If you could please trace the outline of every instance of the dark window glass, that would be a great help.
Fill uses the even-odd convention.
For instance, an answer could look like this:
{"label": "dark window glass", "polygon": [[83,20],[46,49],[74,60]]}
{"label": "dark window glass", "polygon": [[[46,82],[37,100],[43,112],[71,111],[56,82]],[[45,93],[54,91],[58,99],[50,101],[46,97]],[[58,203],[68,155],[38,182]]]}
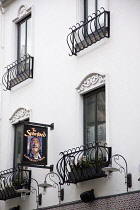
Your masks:
{"label": "dark window glass", "polygon": [[[20,164],[22,159],[21,159],[23,155],[22,153],[23,149],[23,136],[24,138],[23,134],[24,126],[23,124],[16,124],[15,127],[15,134],[14,149],[14,162],[13,166],[15,167],[19,164]],[[29,119],[28,119],[24,121],[29,121]]]}
{"label": "dark window glass", "polygon": [[19,59],[25,55],[27,54],[31,54],[31,16],[28,16],[27,18],[18,23],[18,54],[17,59]]}
{"label": "dark window glass", "polygon": [[[89,35],[87,34],[90,34],[95,31],[99,28],[104,26],[105,24],[105,19],[104,15],[99,16],[100,12],[99,11],[103,12],[104,11],[103,8],[106,9],[106,0],[84,0],[84,18],[86,25],[85,23],[84,31],[84,35],[85,37]],[[98,15],[98,18],[95,19],[95,21],[88,23],[86,21],[90,15],[90,17],[89,19],[91,19],[91,17],[95,17],[95,14]]]}
{"label": "dark window glass", "polygon": [[22,146],[23,140],[22,142],[23,136],[23,125],[19,124],[18,123],[15,127],[15,138],[14,153],[14,167],[16,167],[18,163],[21,163],[22,151],[23,144]]}
{"label": "dark window glass", "polygon": [[87,144],[99,142],[102,144],[100,145],[104,145],[106,141],[106,122],[105,103],[105,89],[104,87],[97,90],[84,95],[84,130],[85,144]]}

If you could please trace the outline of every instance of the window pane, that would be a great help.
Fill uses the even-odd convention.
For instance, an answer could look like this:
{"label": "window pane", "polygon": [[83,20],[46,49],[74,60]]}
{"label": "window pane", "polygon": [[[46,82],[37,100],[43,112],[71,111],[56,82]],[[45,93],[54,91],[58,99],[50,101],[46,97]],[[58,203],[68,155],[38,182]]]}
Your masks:
{"label": "window pane", "polygon": [[25,54],[25,49],[26,51],[25,46],[25,34],[26,36],[25,32],[26,32],[25,26],[25,22],[23,22],[23,23],[19,25],[19,58],[23,57]]}
{"label": "window pane", "polygon": [[17,163],[21,163],[21,157],[22,153],[21,155],[22,151],[21,149],[22,147],[22,143],[23,131],[23,127],[24,126],[20,125],[16,127],[16,131],[15,142],[15,165],[16,167]]}
{"label": "window pane", "polygon": [[[102,13],[103,11],[104,10],[100,8],[104,8],[106,11],[107,5],[106,6],[107,1],[103,0],[99,0],[98,3],[98,11],[99,9]],[[101,15],[99,20],[100,22],[100,24],[103,28],[104,24],[104,15]]]}
{"label": "window pane", "polygon": [[107,1],[105,0],[98,0],[98,10],[99,10],[103,7],[105,10],[107,7]]}
{"label": "window pane", "polygon": [[[90,16],[94,17],[93,13],[96,13],[98,8],[98,4],[97,6],[98,0],[86,0],[86,6],[85,10],[86,8],[85,15],[87,19],[89,15]],[[84,29],[88,31],[89,32],[85,33],[87,36],[87,33],[90,34],[94,31],[95,31],[95,23],[93,20],[91,23],[90,21],[86,28]]]}
{"label": "window pane", "polygon": [[106,116],[105,109],[105,91],[101,91],[103,92],[99,92],[97,95],[97,119],[98,123],[97,121],[98,125],[98,141],[101,142],[102,146],[106,141],[106,118],[105,114]]}
{"label": "window pane", "polygon": [[104,145],[106,142],[106,121],[105,95],[105,88],[103,87],[85,95],[84,98],[84,124],[85,144],[95,143],[98,142],[102,144],[100,145]]}
{"label": "window pane", "polygon": [[31,19],[30,17],[27,21],[27,54],[31,55]]}
{"label": "window pane", "polygon": [[86,98],[86,100],[85,109],[86,107],[86,140],[88,144],[90,143],[94,143],[95,141],[95,105],[96,107],[95,102],[95,95],[93,95]]}
{"label": "window pane", "polygon": [[88,0],[88,16],[93,14],[94,12],[95,14],[95,0]]}

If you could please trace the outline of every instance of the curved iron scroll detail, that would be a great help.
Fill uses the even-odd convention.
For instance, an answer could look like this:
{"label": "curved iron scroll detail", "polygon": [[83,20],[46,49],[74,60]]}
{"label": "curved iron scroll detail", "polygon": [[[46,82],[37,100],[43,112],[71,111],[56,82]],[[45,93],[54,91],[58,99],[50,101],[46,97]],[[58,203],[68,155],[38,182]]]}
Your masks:
{"label": "curved iron scroll detail", "polygon": [[[61,204],[61,202],[63,199],[63,194],[62,196],[63,189],[61,189],[61,184],[62,186],[61,179],[58,174],[54,172],[51,172],[47,174],[45,178],[45,183],[47,179],[47,178],[53,183],[52,186],[54,188],[58,188],[58,192],[59,204]],[[57,179],[57,181],[54,180],[54,177],[58,178]]]}
{"label": "curved iron scroll detail", "polygon": [[72,183],[76,183],[85,181],[102,177],[106,177],[106,174],[101,169],[108,166],[110,161],[111,155],[111,147],[107,147],[106,145],[102,146],[98,144],[97,145],[89,144],[91,145],[82,146],[70,149],[66,151],[59,153],[63,156],[62,157],[58,162],[56,166],[57,171],[62,181],[61,185],[62,184],[66,183],[68,184]]}
{"label": "curved iron scroll detail", "polygon": [[34,58],[27,54],[18,60],[17,60],[11,64],[4,68],[8,69],[7,70],[5,74],[4,74],[2,78],[2,82],[5,88],[5,90],[11,90],[11,88],[15,86],[29,78],[33,78],[33,70]]}
{"label": "curved iron scroll detail", "polygon": [[26,185],[26,188],[30,190],[30,185],[31,171],[29,170],[25,170],[18,167],[17,168],[13,168],[5,170],[0,172],[0,200],[5,200],[17,197],[20,197],[20,193],[18,193],[14,190],[19,189]]}
{"label": "curved iron scroll detail", "polygon": [[[125,184],[127,184],[127,192],[128,190],[128,179],[127,181],[128,177],[127,179],[128,172],[128,168],[126,159],[121,155],[120,154],[116,154],[112,156],[111,159],[114,160],[115,164],[119,166],[119,169],[120,173],[124,172],[125,176]],[[120,165],[119,161],[122,159],[124,163],[124,167],[121,162],[121,164]]]}
{"label": "curved iron scroll detail", "polygon": [[102,9],[101,7],[102,11],[97,10],[99,11],[96,13],[94,13],[86,19],[85,20],[78,23],[70,28],[71,32],[68,34],[67,39],[67,43],[69,48],[71,52],[70,56],[75,55],[82,50],[83,50],[88,47],[106,37],[107,38],[111,37],[110,36],[110,13],[109,11],[105,11],[103,7]]}

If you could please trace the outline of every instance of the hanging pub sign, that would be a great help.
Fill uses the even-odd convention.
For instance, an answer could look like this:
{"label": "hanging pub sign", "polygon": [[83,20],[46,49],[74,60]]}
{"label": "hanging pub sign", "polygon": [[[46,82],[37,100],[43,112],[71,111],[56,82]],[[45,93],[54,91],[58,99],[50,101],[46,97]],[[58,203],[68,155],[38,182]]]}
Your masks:
{"label": "hanging pub sign", "polygon": [[48,128],[34,125],[26,124],[24,124],[23,135],[23,149],[22,164],[28,164],[43,165],[47,165],[47,148],[48,132]]}

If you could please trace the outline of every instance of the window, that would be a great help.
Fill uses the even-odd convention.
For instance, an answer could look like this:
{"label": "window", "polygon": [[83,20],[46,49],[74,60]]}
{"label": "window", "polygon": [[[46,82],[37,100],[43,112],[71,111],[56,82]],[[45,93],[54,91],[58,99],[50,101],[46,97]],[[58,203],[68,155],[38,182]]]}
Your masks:
{"label": "window", "polygon": [[104,38],[109,38],[110,36],[110,13],[107,9],[107,1],[109,0],[79,0],[79,4],[78,5],[80,17],[79,18],[79,23],[78,23],[74,26],[70,27],[71,32],[68,34],[67,38],[67,42],[69,49],[70,47],[71,52],[70,56],[75,55],[86,48],[87,48],[92,45]]}
{"label": "window", "polygon": [[[29,71],[32,66],[30,57],[31,53],[31,15],[29,15],[17,24],[18,33],[17,46],[17,58],[18,62],[17,69],[17,75],[21,74],[21,73],[26,72],[27,75],[30,76],[30,71]],[[25,76],[24,75],[20,75],[23,77],[21,78],[25,78]]]}
{"label": "window", "polygon": [[[24,125],[19,123],[18,122],[15,126],[15,135],[14,150],[14,162],[13,166],[15,167],[19,164],[21,164],[23,153],[23,138],[24,134],[23,136],[24,129]],[[28,120],[23,120],[26,121],[28,122],[30,120],[26,119]]]}
{"label": "window", "polygon": [[106,116],[105,97],[105,87],[102,87],[84,95],[84,136],[85,144],[96,143],[94,144],[99,143],[102,145],[104,145],[106,141]]}
{"label": "window", "polygon": [[17,24],[18,28],[18,41],[17,39],[18,43],[17,45],[18,47],[17,58],[18,60],[23,57],[23,56],[28,54],[31,55],[31,15],[30,15],[24,19]]}
{"label": "window", "polygon": [[[4,67],[8,70],[6,71],[2,78],[2,82],[5,87],[5,90],[10,90],[15,86],[28,79],[33,79],[34,58],[31,54],[32,50],[31,51],[32,42],[31,44],[32,38],[31,40],[32,34],[33,34],[31,30],[33,27],[31,27],[32,23],[31,14],[31,8],[27,8],[27,7],[23,5],[19,8],[17,16],[13,21],[15,23],[13,24],[14,30],[16,33],[13,34],[13,40],[15,36],[16,38],[16,48],[13,44],[13,49],[17,49],[14,51],[16,52],[11,54],[14,55],[14,60],[11,64],[6,67]],[[30,82],[30,80],[27,81]]]}
{"label": "window", "polygon": [[[98,15],[100,10],[100,12],[103,12],[102,8],[106,9],[106,0],[84,0],[84,17],[85,23],[89,16],[91,17],[94,14]],[[85,36],[89,36],[87,35],[92,34],[92,31],[96,31],[98,29],[99,29],[104,26],[105,28],[105,16],[103,15],[99,16],[97,17],[99,18],[96,18],[94,23],[90,24],[85,24],[84,32]],[[102,32],[101,30],[100,32]],[[91,29],[92,27],[92,30]]]}
{"label": "window", "polygon": [[84,19],[85,19],[90,15],[92,15],[92,13],[97,13],[98,7],[98,0],[84,0]]}
{"label": "window", "polygon": [[16,168],[17,164],[21,163],[22,151],[23,144],[22,146],[23,140],[22,142],[23,134],[23,125],[19,124],[16,124],[15,127],[15,137],[14,152],[14,168],[15,166]]}
{"label": "window", "polygon": [[93,14],[93,13],[97,13],[97,10],[99,10],[103,7],[105,10],[106,8],[106,4],[107,4],[106,0],[84,0],[84,19]]}

